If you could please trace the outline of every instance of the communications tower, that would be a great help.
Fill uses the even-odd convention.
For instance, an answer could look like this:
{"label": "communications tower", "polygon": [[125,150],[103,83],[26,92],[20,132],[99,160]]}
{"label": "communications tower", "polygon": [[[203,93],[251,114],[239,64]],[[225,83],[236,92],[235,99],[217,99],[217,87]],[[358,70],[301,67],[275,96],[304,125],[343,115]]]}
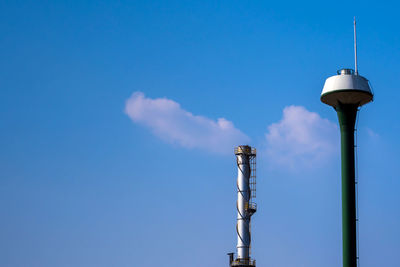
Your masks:
{"label": "communications tower", "polygon": [[257,206],[255,202],[256,192],[256,149],[246,145],[235,147],[235,152],[238,170],[237,183],[237,223],[236,227],[237,235],[237,256],[235,260],[234,253],[228,253],[229,257],[229,263],[231,267],[256,267],[256,261],[250,258],[251,240],[251,217],[257,211]]}
{"label": "communications tower", "polygon": [[356,267],[358,262],[357,243],[357,220],[355,166],[355,145],[354,141],[355,125],[358,110],[362,106],[373,100],[373,94],[369,85],[369,81],[358,73],[357,62],[356,27],[356,23],[354,19],[354,39],[355,61],[355,72],[351,69],[342,69],[337,72],[337,75],[330,77],[326,80],[321,96],[321,101],[326,104],[333,107],[336,111],[339,119],[341,139],[341,172],[342,178],[341,182],[342,192],[342,231],[343,253],[343,267]]}

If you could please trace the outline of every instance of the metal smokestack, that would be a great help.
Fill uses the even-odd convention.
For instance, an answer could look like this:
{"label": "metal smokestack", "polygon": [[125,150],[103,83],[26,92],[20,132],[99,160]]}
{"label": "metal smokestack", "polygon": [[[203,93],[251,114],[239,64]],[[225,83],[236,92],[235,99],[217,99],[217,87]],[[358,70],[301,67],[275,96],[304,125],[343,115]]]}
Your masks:
{"label": "metal smokestack", "polygon": [[256,191],[255,190],[256,181],[255,170],[256,149],[246,145],[243,145],[235,148],[235,153],[237,161],[238,172],[237,183],[237,223],[236,227],[237,235],[237,258],[230,262],[230,266],[246,267],[255,266],[255,260],[252,260],[250,256],[251,240],[251,232],[250,228],[251,224],[251,217],[256,211],[257,207],[254,201]]}

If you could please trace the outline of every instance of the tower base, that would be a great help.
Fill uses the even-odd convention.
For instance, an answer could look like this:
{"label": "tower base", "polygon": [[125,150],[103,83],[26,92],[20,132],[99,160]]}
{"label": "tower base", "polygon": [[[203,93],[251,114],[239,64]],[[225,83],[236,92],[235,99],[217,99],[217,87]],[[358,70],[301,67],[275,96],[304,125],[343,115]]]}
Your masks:
{"label": "tower base", "polygon": [[230,267],[256,267],[256,262],[255,260],[247,259],[246,260],[242,259],[236,259],[230,263]]}

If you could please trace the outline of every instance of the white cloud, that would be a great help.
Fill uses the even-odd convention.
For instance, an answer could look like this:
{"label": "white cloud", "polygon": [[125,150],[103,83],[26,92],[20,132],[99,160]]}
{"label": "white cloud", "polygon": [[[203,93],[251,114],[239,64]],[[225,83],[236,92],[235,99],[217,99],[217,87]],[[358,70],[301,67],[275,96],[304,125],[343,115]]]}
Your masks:
{"label": "white cloud", "polygon": [[289,106],[284,108],[282,120],[269,126],[267,134],[265,135],[267,144],[267,156],[269,162],[279,168],[286,167],[293,169],[306,167],[307,168],[315,166],[325,164],[330,157],[339,151],[339,130],[336,124],[326,119],[321,118],[317,113],[311,112],[301,106]]}
{"label": "white cloud", "polygon": [[125,112],[135,123],[141,124],[149,128],[155,135],[168,142],[176,144],[188,148],[199,148],[219,153],[232,153],[234,146],[247,143],[250,139],[243,133],[239,129],[235,128],[232,122],[223,118],[216,119],[216,121],[202,116],[195,115],[185,110],[175,101],[165,98],[158,98],[154,99],[148,98],[141,92],[136,92],[126,101]]}

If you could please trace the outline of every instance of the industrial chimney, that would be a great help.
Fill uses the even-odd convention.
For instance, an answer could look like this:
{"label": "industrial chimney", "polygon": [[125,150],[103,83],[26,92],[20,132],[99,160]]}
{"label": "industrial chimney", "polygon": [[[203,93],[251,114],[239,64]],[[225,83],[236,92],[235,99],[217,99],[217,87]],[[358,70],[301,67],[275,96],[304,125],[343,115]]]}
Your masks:
{"label": "industrial chimney", "polygon": [[357,251],[357,232],[356,199],[355,160],[355,151],[354,137],[356,117],[359,107],[373,100],[373,95],[367,79],[358,74],[357,65],[356,24],[354,19],[355,63],[356,72],[350,69],[342,69],[337,72],[338,75],[330,77],[326,80],[321,96],[321,101],[326,104],[332,106],[336,111],[339,119],[341,138],[341,148],[342,200],[342,221],[343,255],[343,267],[356,267],[358,258]]}
{"label": "industrial chimney", "polygon": [[256,212],[257,208],[256,204],[254,201],[256,194],[256,149],[246,145],[235,147],[235,152],[237,163],[238,172],[237,183],[237,223],[236,227],[237,235],[237,256],[235,260],[233,253],[229,253],[230,259],[230,266],[243,267],[256,267],[255,260],[252,260],[250,256],[251,240],[251,216]]}

